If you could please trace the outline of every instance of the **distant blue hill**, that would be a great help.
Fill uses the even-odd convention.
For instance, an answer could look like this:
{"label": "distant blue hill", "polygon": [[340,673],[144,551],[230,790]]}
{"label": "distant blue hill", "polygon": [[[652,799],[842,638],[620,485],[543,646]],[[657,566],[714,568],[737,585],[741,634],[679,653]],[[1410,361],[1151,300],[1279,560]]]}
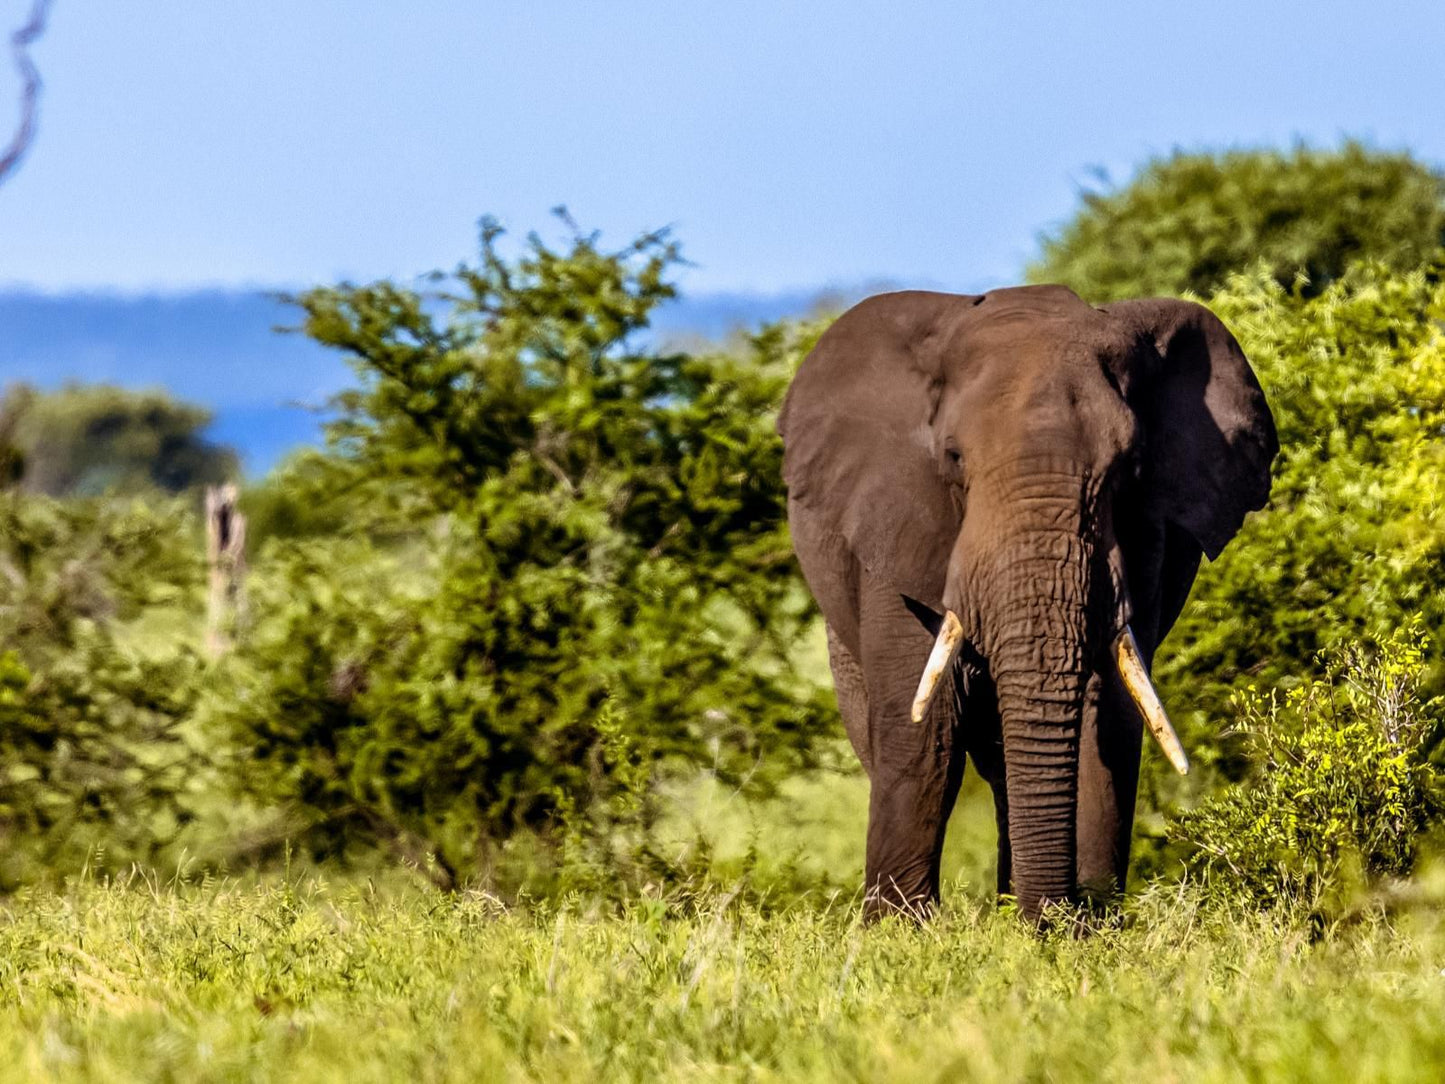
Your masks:
{"label": "distant blue hill", "polygon": [[[0,291],[0,386],[23,380],[48,389],[70,382],[106,382],[134,388],[163,387],[176,396],[209,407],[216,417],[208,435],[239,450],[249,475],[265,473],[290,449],[319,439],[318,409],[352,377],[342,357],[301,336],[273,330],[296,322],[295,310],[261,291],[217,291],[132,297],[100,294],[51,295]],[[817,291],[796,291],[771,295],[713,294],[681,299],[660,309],[651,332],[661,340],[720,339],[735,331],[807,311],[819,296]]]}

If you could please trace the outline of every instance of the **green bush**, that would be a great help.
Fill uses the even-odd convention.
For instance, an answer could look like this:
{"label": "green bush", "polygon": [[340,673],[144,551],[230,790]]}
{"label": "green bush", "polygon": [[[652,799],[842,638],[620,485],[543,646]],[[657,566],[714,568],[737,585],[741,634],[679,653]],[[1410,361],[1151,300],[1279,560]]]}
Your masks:
{"label": "green bush", "polygon": [[1388,640],[1377,655],[1353,648],[1324,666],[1324,677],[1309,677],[1283,693],[1250,687],[1236,697],[1237,723],[1252,768],[1249,778],[1180,817],[1171,833],[1195,852],[1190,863],[1217,887],[1268,905],[1283,903],[1313,909],[1350,887],[1356,873],[1367,881],[1408,875],[1413,870],[1422,836],[1442,813],[1442,775],[1426,756],[1440,721],[1440,700],[1422,701],[1420,687],[1427,642],[1416,625]]}
{"label": "green bush", "polygon": [[1302,275],[1306,294],[1321,291],[1357,260],[1378,260],[1397,272],[1414,269],[1445,242],[1445,175],[1406,154],[1379,151],[1348,141],[1335,151],[1298,146],[1290,154],[1270,149],[1175,154],[1147,162],[1130,182],[1118,190],[1083,193],[1081,210],[1062,227],[1041,237],[1041,258],[1027,269],[1028,281],[1064,283],[1092,302],[1189,292],[1206,296],[1225,285],[1229,275],[1262,263],[1270,277],[1287,289]]}
{"label": "green bush", "polygon": [[480,266],[460,268],[434,299],[386,283],[315,290],[299,298],[308,335],[349,355],[360,383],[341,397],[326,454],[294,465],[288,477],[313,523],[335,514],[340,533],[274,542],[254,564],[253,628],[230,665],[239,689],[220,712],[241,749],[249,788],[263,799],[296,808],[310,825],[306,845],[325,855],[368,841],[424,863],[443,884],[488,868],[496,843],[519,831],[546,831],[566,808],[579,816],[615,792],[605,719],[615,720],[649,764],[707,768],[760,789],[815,757],[835,731],[826,693],[795,675],[790,658],[814,611],[796,576],[786,532],[773,414],[807,334],[776,331],[758,337],[745,358],[658,353],[633,342],[654,306],[673,294],[663,275],[677,255],[665,238],[652,234],[613,254],[578,233],[563,253],[532,237],[520,259],[503,259],[498,228],[484,227]]}
{"label": "green bush", "polygon": [[[1246,686],[1281,687],[1302,676],[1317,676],[1316,659],[1337,656],[1353,644],[1378,644],[1417,615],[1427,630],[1445,624],[1445,509],[1434,495],[1445,468],[1445,339],[1437,329],[1445,314],[1445,283],[1431,268],[1398,275],[1379,265],[1361,265],[1316,298],[1287,292],[1263,272],[1237,277],[1208,303],[1237,334],[1270,400],[1281,440],[1270,504],[1251,516],[1218,560],[1204,564],[1184,612],[1155,659],[1155,677],[1199,771],[1184,781],[1151,768],[1148,785],[1161,805],[1193,786],[1195,795],[1215,785],[1214,768],[1235,779],[1243,767],[1236,742],[1219,740],[1233,694]],[[1426,697],[1445,692],[1445,663],[1439,638],[1429,644],[1421,675]]]}
{"label": "green bush", "polygon": [[200,663],[194,651],[175,641],[153,651],[136,639],[134,623],[144,610],[193,617],[200,579],[200,547],[193,516],[177,502],[156,506],[91,501],[61,501],[0,493],[0,664],[0,888],[8,889],[51,871],[75,872],[102,853],[110,868],[131,860],[154,861],[194,816],[194,800],[206,789],[206,760],[191,718],[200,686]]}

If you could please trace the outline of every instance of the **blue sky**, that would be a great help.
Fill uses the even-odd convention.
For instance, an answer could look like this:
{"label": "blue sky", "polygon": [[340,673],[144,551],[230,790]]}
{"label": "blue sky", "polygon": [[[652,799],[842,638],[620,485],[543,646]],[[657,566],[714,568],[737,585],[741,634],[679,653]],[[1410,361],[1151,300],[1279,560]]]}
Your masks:
{"label": "blue sky", "polygon": [[[19,173],[0,190],[0,287],[137,290],[304,283],[414,273],[471,255],[476,216],[492,211],[517,229],[548,227],[547,208],[566,202],[579,221],[620,241],[642,229],[671,222],[695,264],[682,281],[690,291],[769,291],[881,280],[967,289],[1015,281],[1040,229],[1067,216],[1095,164],[1122,180],[1141,159],[1172,148],[1336,139],[1348,133],[1445,163],[1445,8],[1437,0],[1169,3],[726,2],[486,3],[356,0],[56,0],[51,27],[34,52],[47,83],[38,142]],[[21,23],[30,0],[0,0],[5,26]],[[13,77],[0,74],[0,110],[13,102]]]}
{"label": "blue sky", "polygon": [[[50,28],[33,53],[46,81],[38,139],[20,170],[0,188],[0,382],[94,380],[167,388],[216,411],[215,436],[239,444],[253,473],[316,432],[315,417],[294,404],[322,402],[350,379],[343,361],[302,339],[271,334],[291,314],[256,291],[423,272],[473,256],[477,216],[495,213],[516,231],[556,229],[547,211],[557,203],[619,245],[642,230],[672,224],[692,265],[679,275],[686,299],[662,315],[663,330],[713,332],[802,309],[819,289],[883,283],[972,290],[1016,282],[1041,230],[1068,217],[1097,166],[1122,182],[1146,158],[1176,148],[1336,141],[1348,134],[1445,164],[1445,6],[1438,0],[1171,3],[736,1],[459,3],[447,0],[55,0]],[[17,86],[0,52],[0,140],[9,140]],[[0,0],[3,33],[23,23],[31,0]]]}

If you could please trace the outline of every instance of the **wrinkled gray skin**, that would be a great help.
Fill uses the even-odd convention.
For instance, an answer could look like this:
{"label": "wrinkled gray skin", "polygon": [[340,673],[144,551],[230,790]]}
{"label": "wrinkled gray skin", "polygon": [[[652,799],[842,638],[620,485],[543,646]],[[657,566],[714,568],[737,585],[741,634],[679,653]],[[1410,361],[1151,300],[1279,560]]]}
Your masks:
{"label": "wrinkled gray skin", "polygon": [[[846,731],[871,781],[866,868],[867,910],[926,912],[938,898],[942,839],[968,755],[993,789],[999,824],[999,891],[1012,893],[1032,921],[1049,902],[1108,898],[1124,887],[1141,751],[1142,721],[1122,687],[1108,649],[1126,622],[1132,626],[1147,662],[1180,612],[1203,554],[1213,558],[1268,495],[1277,439],[1266,400],[1234,337],[1205,307],[1181,301],[1143,299],[1095,309],[1061,286],[1003,289],[977,297],[906,291],[867,299],[839,318],[803,363],[788,393],[779,421],[795,550],[827,623],[831,663]],[[920,725],[910,721],[910,705],[945,608],[960,615],[967,642]]]}

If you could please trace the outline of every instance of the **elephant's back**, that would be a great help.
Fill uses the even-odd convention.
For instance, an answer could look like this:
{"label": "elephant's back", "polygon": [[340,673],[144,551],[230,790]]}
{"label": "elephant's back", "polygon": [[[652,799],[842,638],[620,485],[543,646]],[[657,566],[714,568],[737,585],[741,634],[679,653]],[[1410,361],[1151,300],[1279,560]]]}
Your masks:
{"label": "elephant's back", "polygon": [[833,380],[875,375],[875,367],[905,365],[918,369],[933,370],[938,349],[963,316],[981,300],[981,295],[963,295],[929,291],[910,290],[874,295],[849,308],[829,327],[801,366],[793,387],[806,390],[811,379],[823,377]]}

